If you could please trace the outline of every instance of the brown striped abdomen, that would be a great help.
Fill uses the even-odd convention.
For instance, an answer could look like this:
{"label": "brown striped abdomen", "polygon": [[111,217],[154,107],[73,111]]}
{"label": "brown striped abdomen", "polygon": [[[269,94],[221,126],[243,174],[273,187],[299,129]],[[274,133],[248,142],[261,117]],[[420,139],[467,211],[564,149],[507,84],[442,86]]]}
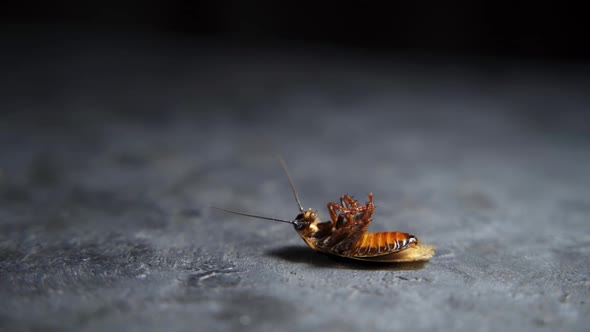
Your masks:
{"label": "brown striped abdomen", "polygon": [[350,252],[351,256],[367,257],[384,255],[400,251],[418,243],[418,239],[411,234],[400,232],[375,232],[371,233],[366,233],[361,236]]}

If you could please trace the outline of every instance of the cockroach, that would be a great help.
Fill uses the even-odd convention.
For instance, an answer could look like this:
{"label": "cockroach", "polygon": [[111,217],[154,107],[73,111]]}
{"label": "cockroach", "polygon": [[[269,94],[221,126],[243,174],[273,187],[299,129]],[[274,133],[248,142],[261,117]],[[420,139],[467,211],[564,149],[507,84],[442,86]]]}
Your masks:
{"label": "cockroach", "polygon": [[343,195],[338,203],[331,202],[327,204],[330,220],[322,222],[318,215],[318,211],[312,209],[304,210],[284,160],[279,158],[282,167],[287,177],[292,192],[300,212],[293,220],[289,220],[235,211],[217,207],[212,208],[243,216],[292,224],[296,231],[310,248],[317,252],[334,255],[351,259],[376,262],[408,262],[427,261],[435,254],[435,246],[420,244],[418,238],[412,234],[394,231],[382,232],[366,232],[371,220],[375,209],[372,192],[368,194],[368,201],[362,206],[350,195]]}

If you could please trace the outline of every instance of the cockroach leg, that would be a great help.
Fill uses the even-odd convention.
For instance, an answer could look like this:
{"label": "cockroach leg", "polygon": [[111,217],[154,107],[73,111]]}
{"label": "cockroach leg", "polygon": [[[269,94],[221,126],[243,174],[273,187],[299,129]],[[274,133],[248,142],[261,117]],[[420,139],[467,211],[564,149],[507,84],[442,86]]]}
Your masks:
{"label": "cockroach leg", "polygon": [[359,208],[359,206],[358,202],[348,195],[342,195],[340,199],[341,205],[349,209],[355,209]]}

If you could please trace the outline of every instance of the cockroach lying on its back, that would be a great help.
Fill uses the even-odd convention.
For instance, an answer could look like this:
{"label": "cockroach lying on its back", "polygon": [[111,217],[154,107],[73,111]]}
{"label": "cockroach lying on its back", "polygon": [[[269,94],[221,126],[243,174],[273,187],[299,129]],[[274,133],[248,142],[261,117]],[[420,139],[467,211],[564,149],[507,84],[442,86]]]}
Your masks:
{"label": "cockroach lying on its back", "polygon": [[364,205],[360,205],[351,196],[345,195],[340,198],[340,204],[331,202],[327,204],[331,220],[327,221],[321,221],[316,210],[304,210],[284,161],[280,159],[281,164],[287,176],[291,189],[299,208],[300,212],[293,220],[287,220],[250,214],[214,207],[220,210],[239,215],[261,219],[276,221],[292,224],[297,232],[312,250],[320,252],[358,260],[380,262],[406,262],[427,261],[435,254],[434,246],[419,244],[418,238],[411,234],[400,232],[366,232],[371,221],[374,210],[373,198],[372,194],[368,194],[369,199]]}

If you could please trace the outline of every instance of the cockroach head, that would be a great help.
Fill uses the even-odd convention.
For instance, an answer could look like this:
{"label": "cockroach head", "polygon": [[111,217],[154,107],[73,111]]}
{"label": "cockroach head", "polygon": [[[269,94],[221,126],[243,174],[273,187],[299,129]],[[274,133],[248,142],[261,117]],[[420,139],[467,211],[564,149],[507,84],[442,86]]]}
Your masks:
{"label": "cockroach head", "polygon": [[293,222],[294,225],[296,230],[302,230],[308,227],[313,223],[317,221],[318,217],[318,215],[317,210],[312,210],[311,208],[305,211],[304,211],[297,215],[297,216]]}

